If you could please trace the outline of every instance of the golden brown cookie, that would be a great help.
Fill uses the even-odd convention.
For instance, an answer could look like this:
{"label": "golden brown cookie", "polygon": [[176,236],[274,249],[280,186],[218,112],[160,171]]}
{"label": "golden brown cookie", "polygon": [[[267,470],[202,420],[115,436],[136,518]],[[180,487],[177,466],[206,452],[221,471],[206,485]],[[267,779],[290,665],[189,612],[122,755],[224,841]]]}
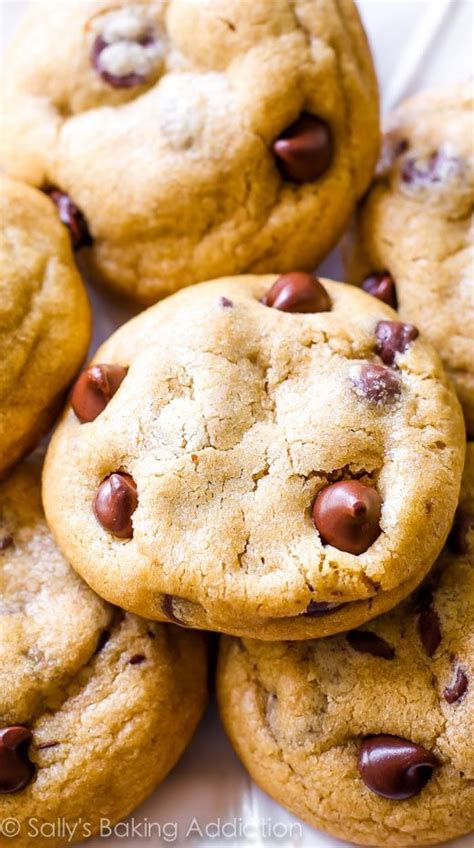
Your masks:
{"label": "golden brown cookie", "polygon": [[32,3],[14,39],[6,61],[4,116],[0,157],[9,172],[41,188],[54,188],[61,216],[78,233],[77,246],[92,237],[92,246],[83,253],[94,277],[147,305],[187,284],[227,274],[298,267],[313,269],[340,236],[356,202],[372,177],[379,145],[377,84],[367,41],[353,0],[142,0],[138,2],[95,0],[91,2]]}
{"label": "golden brown cookie", "polygon": [[472,212],[474,203],[474,103],[472,82],[437,91],[423,92],[403,103],[388,120],[382,157],[374,184],[359,210],[353,245],[348,258],[349,280],[362,284],[365,289],[397,307],[401,320],[415,323],[437,350],[456,388],[464,410],[468,432],[474,435],[474,257]]}
{"label": "golden brown cookie", "polygon": [[90,312],[87,297],[71,251],[69,233],[59,222],[54,206],[48,198],[35,189],[0,175],[0,473],[10,466],[37,442],[48,428],[59,408],[65,391],[79,369],[86,355],[90,336]]}
{"label": "golden brown cookie", "polygon": [[0,823],[17,822],[18,834],[4,828],[5,843],[24,848],[58,848],[97,833],[102,818],[114,823],[126,817],[168,773],[188,743],[206,704],[206,648],[202,635],[148,621],[122,612],[99,599],[69,566],[55,546],[44,519],[40,498],[40,468],[31,461],[20,466],[0,488]]}
{"label": "golden brown cookie", "polygon": [[338,837],[363,845],[406,846],[440,843],[474,829],[474,750],[472,732],[474,721],[474,444],[470,443],[461,506],[447,548],[430,578],[416,594],[389,613],[360,629],[317,641],[269,644],[250,640],[223,639],[218,672],[218,691],[222,719],[235,748],[254,780],[270,795],[308,822]]}
{"label": "golden brown cookie", "polygon": [[465,447],[461,409],[435,353],[412,325],[400,324],[393,310],[354,287],[295,272],[277,279],[275,275],[225,278],[191,287],[161,302],[120,328],[99,350],[91,367],[77,380],[69,406],[52,440],[45,465],[44,492],[46,513],[57,542],[68,560],[98,593],[110,601],[147,617],[263,639],[318,637],[354,626],[393,606],[422,580],[442,548],[457,504]]}

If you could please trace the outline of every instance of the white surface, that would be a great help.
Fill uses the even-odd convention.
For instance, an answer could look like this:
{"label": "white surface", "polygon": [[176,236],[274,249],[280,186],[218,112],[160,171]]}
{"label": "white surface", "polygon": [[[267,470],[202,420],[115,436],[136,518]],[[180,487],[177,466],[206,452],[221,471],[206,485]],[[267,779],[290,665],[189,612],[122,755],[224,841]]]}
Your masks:
{"label": "white surface", "polygon": [[[88,848],[122,848],[175,845],[184,848],[228,848],[234,845],[249,848],[340,848],[348,844],[325,835],[301,823],[256,788],[231,750],[212,705],[190,748],[174,771],[149,800],[136,811],[132,818],[118,827],[114,836],[87,842]],[[468,78],[473,74],[473,42],[474,4],[468,0],[362,0],[359,6],[373,50],[381,87],[383,110],[387,111],[404,97],[420,89]],[[130,315],[124,308],[91,291],[96,313],[94,347]],[[6,44],[26,5],[22,0],[1,0],[1,31],[2,45]],[[324,272],[338,278],[340,266],[337,251],[323,263]],[[473,848],[473,835],[449,843],[450,848]],[[132,835],[133,824],[137,830],[137,836]],[[66,834],[63,845],[69,844]]]}

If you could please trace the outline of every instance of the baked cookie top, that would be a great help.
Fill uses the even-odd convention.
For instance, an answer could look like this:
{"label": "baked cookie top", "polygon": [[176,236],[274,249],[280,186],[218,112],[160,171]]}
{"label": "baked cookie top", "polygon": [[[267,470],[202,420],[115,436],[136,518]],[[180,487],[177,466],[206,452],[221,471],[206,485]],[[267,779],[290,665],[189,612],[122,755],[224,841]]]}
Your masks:
{"label": "baked cookie top", "polygon": [[54,205],[46,196],[32,188],[0,175],[0,473],[12,464],[42,436],[58,409],[62,394],[77,373],[87,353],[90,334],[90,313],[86,294],[71,251],[69,233],[59,222]]}
{"label": "baked cookie top", "polygon": [[401,319],[415,323],[437,349],[458,392],[464,411],[469,432],[474,433],[474,345],[472,329],[474,325],[474,254],[472,216],[474,201],[474,102],[472,82],[418,94],[401,105],[388,120],[382,156],[373,187],[359,209],[352,254],[349,258],[349,277],[397,306]]}
{"label": "baked cookie top", "polygon": [[269,644],[250,640],[223,639],[218,676],[218,691],[222,717],[233,744],[254,779],[271,795],[309,822],[341,838],[363,844],[399,846],[442,842],[471,831],[474,826],[474,749],[472,743],[474,709],[474,443],[469,444],[465,484],[457,519],[446,550],[429,580],[411,598],[363,628],[328,638],[307,642]]}
{"label": "baked cookie top", "polygon": [[58,543],[68,560],[100,595],[132,611],[151,617],[257,638],[306,638],[357,624],[396,602],[424,577],[444,543],[457,503],[465,446],[461,411],[436,354],[411,325],[399,324],[393,310],[354,287],[295,272],[277,279],[275,275],[223,278],[177,293],[121,327],[99,350],[92,366],[77,380],[69,407],[52,439],[44,470],[45,511]]}
{"label": "baked cookie top", "polygon": [[[76,826],[74,841],[80,841],[96,830],[100,816],[116,820],[127,815],[163,778],[186,746],[206,703],[206,647],[201,636],[126,614],[98,598],[65,561],[55,545],[44,520],[40,498],[40,467],[32,461],[22,464],[0,488],[0,819],[16,818],[22,827],[15,845],[63,845],[59,832],[56,839],[34,835],[34,822],[56,822],[59,817]],[[76,823],[92,828],[88,833]]]}
{"label": "baked cookie top", "polygon": [[[372,176],[379,148],[377,85],[367,40],[352,0],[147,0],[136,3],[96,0],[92,2],[32,3],[14,39],[6,63],[2,161],[9,172],[40,187],[60,189],[83,211],[94,245],[84,254],[95,277],[147,304],[189,283],[246,270],[289,270],[297,265],[312,269],[338,239],[356,202]],[[63,216],[75,224],[63,193],[55,194]]]}

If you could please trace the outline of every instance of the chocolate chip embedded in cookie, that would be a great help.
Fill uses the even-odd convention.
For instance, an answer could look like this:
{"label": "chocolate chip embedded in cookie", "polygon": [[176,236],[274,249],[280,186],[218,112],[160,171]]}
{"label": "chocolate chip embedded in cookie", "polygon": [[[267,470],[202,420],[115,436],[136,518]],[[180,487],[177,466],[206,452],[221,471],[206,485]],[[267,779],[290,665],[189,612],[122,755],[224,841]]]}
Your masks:
{"label": "chocolate chip embedded in cookie", "polygon": [[[453,554],[446,546],[429,580],[428,588],[411,596],[388,613],[349,633],[303,642],[264,642],[257,640],[222,637],[218,667],[217,691],[221,717],[234,748],[254,780],[269,795],[309,823],[337,837],[357,844],[391,846],[437,844],[471,832],[474,827],[474,766],[472,736],[474,717],[474,646],[472,624],[474,617],[474,553]],[[440,638],[438,650],[426,653],[419,640],[418,621],[420,606],[437,610]],[[463,510],[472,507],[474,492],[474,443],[469,443],[461,501]]]}
{"label": "chocolate chip embedded in cookie", "polygon": [[[26,12],[12,45],[4,76],[3,126],[0,138],[0,162],[10,174],[40,187],[57,185],[59,210],[78,246],[90,232],[89,246],[80,259],[91,278],[147,306],[189,284],[228,273],[313,270],[338,240],[374,172],[380,140],[377,82],[366,37],[353,0],[305,0],[300,10],[281,0],[223,0],[200,2],[193,0],[128,0],[55,3],[36,0]],[[24,44],[35,44],[34,56]]]}
{"label": "chocolate chip embedded in cookie", "polygon": [[44,495],[48,518],[65,556],[94,589],[116,605],[147,617],[263,639],[307,638],[353,628],[393,606],[422,580],[445,541],[457,502],[465,444],[460,408],[436,356],[420,337],[396,353],[393,365],[383,365],[377,347],[377,327],[392,320],[392,309],[358,289],[295,271],[287,274],[225,278],[189,288],[134,318],[107,341],[76,384],[71,403],[50,445],[44,475]]}
{"label": "chocolate chip embedded in cookie", "polygon": [[0,475],[38,442],[48,429],[60,409],[64,395],[86,355],[90,336],[90,311],[84,287],[75,265],[67,232],[60,223],[54,206],[43,193],[3,176],[0,180],[1,197],[0,204],[1,251],[0,292]]}
{"label": "chocolate chip embedded in cookie", "polygon": [[[0,486],[0,516],[6,519],[15,543],[0,554],[0,822],[17,820],[21,826],[21,839],[10,840],[24,848],[63,848],[66,828],[73,842],[82,841],[85,832],[76,822],[88,822],[88,835],[99,833],[102,820],[121,821],[152,792],[173,766],[188,743],[205,707],[207,686],[206,645],[201,635],[128,615],[99,598],[70,567],[57,549],[43,516],[40,493],[41,467],[32,461],[23,463]],[[41,833],[27,830],[25,822],[41,821]]]}
{"label": "chocolate chip embedded in cookie", "polygon": [[[472,218],[474,199],[474,154],[472,144],[474,132],[474,102],[471,82],[443,89],[420,93],[402,104],[387,121],[384,162],[371,188],[358,208],[353,242],[348,251],[348,278],[376,297],[389,298],[390,304],[398,309],[400,323],[416,326],[438,352],[458,392],[465,416],[468,432],[474,436],[474,348],[472,334],[474,323],[474,304]],[[401,336],[395,344],[385,336],[383,362],[399,358]]]}

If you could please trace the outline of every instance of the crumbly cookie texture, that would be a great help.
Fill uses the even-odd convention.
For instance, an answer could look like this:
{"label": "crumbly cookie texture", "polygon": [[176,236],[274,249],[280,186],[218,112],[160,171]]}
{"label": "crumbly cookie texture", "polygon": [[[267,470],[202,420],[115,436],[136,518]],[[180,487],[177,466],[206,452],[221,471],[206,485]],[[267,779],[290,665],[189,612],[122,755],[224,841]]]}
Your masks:
{"label": "crumbly cookie texture", "polygon": [[374,287],[383,277],[391,277],[401,319],[415,323],[438,351],[460,397],[469,433],[474,435],[474,345],[472,329],[474,325],[474,255],[472,213],[474,201],[474,103],[472,82],[445,89],[418,94],[401,105],[388,121],[382,156],[374,184],[359,211],[353,243],[348,251],[348,272],[351,281]]}
{"label": "crumbly cookie texture", "polygon": [[449,544],[427,583],[411,598],[364,628],[317,641],[268,644],[251,640],[222,639],[218,673],[218,694],[223,722],[235,748],[255,781],[268,793],[311,824],[341,838],[367,845],[407,846],[440,843],[474,829],[474,750],[472,742],[474,715],[474,444],[469,444],[463,497]]}
{"label": "crumbly cookie texture", "polygon": [[68,565],[55,545],[44,520],[40,498],[40,468],[31,461],[20,466],[0,488],[0,820],[18,819],[20,835],[7,841],[14,845],[60,848],[65,843],[56,824],[60,819],[73,829],[75,843],[98,831],[100,818],[122,821],[161,781],[186,747],[206,703],[206,647],[201,635],[127,615],[98,598]]}
{"label": "crumbly cookie texture", "polygon": [[442,548],[457,504],[465,447],[461,409],[434,350],[407,325],[395,324],[389,345],[379,332],[397,317],[393,310],[353,286],[316,279],[307,274],[229,277],[185,289],[124,324],[98,351],[94,365],[81,375],[72,393],[74,410],[69,406],[51,441],[45,466],[43,491],[48,520],[63,554],[95,590],[110,601],[147,617],[263,639],[316,637],[354,626],[393,606],[421,581]]}
{"label": "crumbly cookie texture", "polygon": [[59,222],[54,205],[48,198],[33,188],[0,176],[0,452],[0,474],[39,440],[57,412],[64,392],[78,371],[86,355],[90,336],[90,313],[87,297],[71,251],[69,233]]}
{"label": "crumbly cookie texture", "polygon": [[95,0],[85,3],[32,3],[15,37],[6,62],[1,160],[10,173],[43,188],[56,187],[68,195],[84,215],[93,243],[83,254],[93,277],[147,305],[189,283],[229,274],[314,267],[340,236],[356,202],[371,179],[379,148],[378,92],[368,44],[353,0],[151,0],[134,3]]}

